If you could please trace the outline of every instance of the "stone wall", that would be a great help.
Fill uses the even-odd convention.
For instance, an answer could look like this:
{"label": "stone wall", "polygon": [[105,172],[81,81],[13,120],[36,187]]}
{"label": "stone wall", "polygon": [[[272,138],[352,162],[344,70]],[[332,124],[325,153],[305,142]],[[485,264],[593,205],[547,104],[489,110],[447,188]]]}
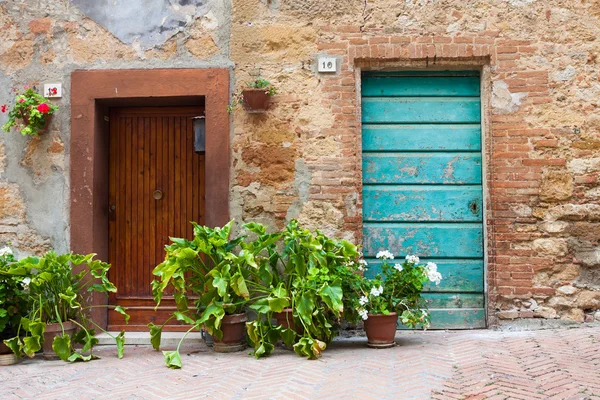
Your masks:
{"label": "stone wall", "polygon": [[[361,239],[361,189],[359,71],[365,69],[470,67],[484,70],[486,115],[485,143],[489,320],[541,317],[583,321],[600,308],[600,189],[597,182],[600,169],[600,115],[597,108],[600,91],[600,2],[589,0],[329,0],[302,0],[164,1],[145,13],[131,13],[138,1],[107,13],[107,7],[88,7],[84,1],[49,0],[41,7],[31,0],[0,1],[0,94],[8,99],[11,87],[60,80],[68,93],[70,71],[88,68],[231,67],[233,89],[259,75],[275,83],[279,92],[267,114],[254,115],[239,111],[233,113],[230,214],[239,221],[258,220],[278,228],[294,217],[308,226],[357,241]],[[38,252],[50,247],[68,249],[68,177],[69,163],[69,95],[58,101],[62,109],[49,134],[34,139],[3,135],[0,144],[0,243],[11,241],[23,253]],[[330,76],[315,73],[316,54],[336,55],[343,62],[339,73]],[[150,21],[143,30],[123,16]]]}

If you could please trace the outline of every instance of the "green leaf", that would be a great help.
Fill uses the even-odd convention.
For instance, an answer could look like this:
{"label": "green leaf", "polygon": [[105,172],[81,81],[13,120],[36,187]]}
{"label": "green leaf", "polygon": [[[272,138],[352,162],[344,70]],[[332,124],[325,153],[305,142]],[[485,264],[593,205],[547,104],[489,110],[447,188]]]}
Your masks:
{"label": "green leaf", "polygon": [[119,313],[125,317],[125,322],[127,325],[130,318],[129,314],[126,313],[126,308],[124,308],[120,306],[116,306],[113,310]]}
{"label": "green leaf", "polygon": [[230,284],[232,289],[237,295],[248,299],[250,296],[244,277],[242,276],[240,272],[236,272],[231,278]]}
{"label": "green leaf", "polygon": [[10,339],[6,340],[3,341],[5,345],[9,347],[13,352],[13,353],[19,357],[23,354],[22,353],[21,349],[23,345],[19,337],[15,337]]}
{"label": "green leaf", "polygon": [[162,330],[162,326],[158,326],[153,323],[150,323],[147,325],[150,329],[151,343],[153,348],[158,351],[160,349],[161,339]]}
{"label": "green leaf", "polygon": [[23,350],[28,357],[32,358],[34,357],[36,352],[38,352],[41,348],[41,337],[39,336],[29,336],[23,338]]}
{"label": "green leaf", "polygon": [[252,232],[262,235],[265,234],[266,230],[265,226],[259,223],[253,222],[252,222],[245,224],[244,227]]}
{"label": "green leaf", "polygon": [[303,254],[299,253],[300,254],[295,254],[294,258],[295,268],[298,275],[302,277],[306,275],[306,267]]}
{"label": "green leaf", "polygon": [[282,312],[289,304],[289,300],[286,298],[276,298],[271,297],[267,298],[269,306],[270,309],[274,312]]}
{"label": "green leaf", "polygon": [[313,292],[303,292],[297,300],[296,303],[296,308],[300,317],[303,319],[306,325],[312,325],[312,314],[315,307],[315,296]]}
{"label": "green leaf", "polygon": [[70,337],[67,333],[63,335],[59,335],[55,336],[52,344],[52,348],[61,360],[66,361],[68,360],[71,354],[71,342]]}
{"label": "green leaf", "polygon": [[185,322],[185,323],[193,325],[197,322],[191,318],[187,315],[181,312],[177,311],[173,313],[173,314],[179,322],[180,321]]}
{"label": "green leaf", "polygon": [[227,292],[228,280],[223,277],[222,276],[220,272],[216,271],[214,271],[212,285],[217,289],[219,296],[224,297]]}
{"label": "green leaf", "polygon": [[250,308],[254,310],[258,313],[261,314],[265,314],[269,312],[271,310],[267,298],[263,298],[258,300],[253,303],[255,304],[250,305]]}
{"label": "green leaf", "polygon": [[82,349],[81,352],[86,352],[92,349],[94,345],[96,345],[99,341],[94,335],[94,331],[82,331],[85,333],[85,337]]}
{"label": "green leaf", "polygon": [[68,358],[69,363],[70,362],[74,362],[78,361],[87,362],[91,360],[98,359],[100,358],[96,355],[90,354],[86,356],[76,351]]}
{"label": "green leaf", "polygon": [[175,369],[179,369],[183,366],[182,365],[180,354],[178,350],[174,350],[176,351],[163,351],[164,356],[166,365],[170,368]]}
{"label": "green leaf", "polygon": [[281,332],[281,337],[283,341],[286,345],[291,346],[293,345],[296,337],[296,333],[294,330],[290,329],[282,329]]}
{"label": "green leaf", "polygon": [[117,349],[117,355],[119,359],[123,358],[124,353],[125,337],[125,331],[121,331],[115,338]]}
{"label": "green leaf", "polygon": [[343,312],[343,293],[340,281],[336,281],[331,286],[327,283],[323,284],[318,293],[323,301],[327,304],[331,310],[337,313]]}

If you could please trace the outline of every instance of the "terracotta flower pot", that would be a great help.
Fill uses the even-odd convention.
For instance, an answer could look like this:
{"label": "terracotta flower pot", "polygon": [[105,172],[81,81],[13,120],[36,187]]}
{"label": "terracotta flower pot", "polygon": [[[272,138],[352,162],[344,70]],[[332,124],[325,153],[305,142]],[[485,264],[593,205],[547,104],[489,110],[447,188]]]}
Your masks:
{"label": "terracotta flower pot", "polygon": [[285,308],[282,312],[274,314],[278,325],[282,326],[287,329],[292,329],[297,333],[301,335],[302,331],[301,327],[296,327],[295,322],[293,316],[293,310],[290,308]]}
{"label": "terracotta flower pot", "polygon": [[367,344],[369,347],[380,348],[384,348],[393,347],[395,344],[394,340],[395,336],[398,317],[397,313],[393,312],[388,315],[380,314],[368,314],[368,319],[364,321],[364,326],[368,340]]}
{"label": "terracotta flower pot", "polygon": [[12,354],[13,353],[11,349],[7,346],[4,344],[2,339],[0,339],[0,355],[8,354]]}
{"label": "terracotta flower pot", "polygon": [[243,106],[246,111],[250,113],[261,113],[266,111],[268,107],[270,101],[270,97],[271,96],[267,95],[266,89],[244,89],[242,92]]}
{"label": "terracotta flower pot", "polygon": [[[47,130],[50,123],[52,119],[52,114],[46,114],[44,118],[45,120],[44,126],[38,131],[38,135],[40,135],[44,134]],[[28,117],[24,117],[23,120],[24,125],[29,125],[29,119]]]}
{"label": "terracotta flower pot", "polygon": [[[43,351],[43,355],[44,359],[49,360],[58,360],[59,358],[52,348],[53,341],[55,336],[62,335],[62,329],[60,323],[54,323],[50,324],[47,324],[45,331],[43,335],[44,339],[42,347]],[[76,332],[77,327],[72,321],[66,321],[68,322],[63,322],[64,332],[72,336]]]}
{"label": "terracotta flower pot", "polygon": [[247,346],[246,337],[246,329],[245,324],[247,320],[247,314],[243,314],[225,315],[221,323],[221,329],[223,333],[221,341],[214,337],[213,338],[214,343],[213,348],[215,352],[226,353],[240,351],[244,350]]}

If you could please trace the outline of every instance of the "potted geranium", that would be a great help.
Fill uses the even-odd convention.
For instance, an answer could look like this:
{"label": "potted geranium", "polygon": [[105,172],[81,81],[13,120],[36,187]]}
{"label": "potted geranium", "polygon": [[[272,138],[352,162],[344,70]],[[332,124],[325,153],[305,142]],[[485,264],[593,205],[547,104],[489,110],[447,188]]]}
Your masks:
{"label": "potted geranium", "polygon": [[261,113],[266,111],[270,101],[270,97],[276,94],[276,88],[267,80],[262,78],[258,78],[253,81],[246,83],[245,87],[240,92],[233,94],[232,101],[227,108],[230,113],[234,110],[237,104],[242,104],[245,110],[250,113]]}
{"label": "potted geranium", "polygon": [[7,365],[15,363],[20,359],[13,354],[11,349],[3,343],[3,340],[8,339],[15,336],[22,317],[26,315],[28,308],[28,302],[27,287],[29,282],[29,278],[25,277],[6,275],[2,273],[8,270],[9,266],[15,263],[15,258],[10,247],[6,246],[0,249],[0,365]]}
{"label": "potted geranium", "polygon": [[[26,290],[28,309],[20,319],[13,337],[3,342],[18,356],[34,357],[35,353],[43,348],[45,359],[59,358],[65,361],[87,361],[97,358],[92,351],[93,346],[98,343],[93,326],[107,333],[86,315],[92,306],[86,305],[83,291],[116,292],[116,287],[108,280],[107,275],[110,265],[98,260],[94,260],[94,254],[80,255],[70,253],[61,255],[51,251],[40,257],[32,256],[11,264],[2,270],[0,276],[28,279],[28,286]],[[117,347],[117,354],[120,359],[123,355],[125,339],[123,331],[114,337]],[[127,322],[129,317],[122,307],[110,307],[124,315]],[[73,266],[86,266],[78,273],[73,272]],[[82,345],[78,349],[75,344]]]}
{"label": "potted geranium", "polygon": [[[38,93],[26,85],[23,93],[18,93],[15,98],[15,103],[12,109],[8,113],[8,121],[1,127],[5,132],[9,132],[11,128],[15,127],[23,135],[38,135],[43,133],[47,128],[52,116],[58,109],[58,107],[50,103],[48,99]],[[2,105],[0,108],[3,113],[8,111],[8,105]]]}
{"label": "potted geranium", "polygon": [[357,312],[364,321],[364,325],[370,347],[383,348],[393,346],[398,318],[405,325],[411,327],[422,326],[427,328],[429,321],[426,304],[421,295],[424,283],[430,281],[438,284],[442,278],[435,263],[430,262],[425,265],[420,264],[420,258],[414,255],[407,255],[402,263],[394,262],[394,255],[386,250],[377,253],[376,258],[383,260],[381,272],[371,279],[364,278],[360,291],[360,297],[355,298]]}

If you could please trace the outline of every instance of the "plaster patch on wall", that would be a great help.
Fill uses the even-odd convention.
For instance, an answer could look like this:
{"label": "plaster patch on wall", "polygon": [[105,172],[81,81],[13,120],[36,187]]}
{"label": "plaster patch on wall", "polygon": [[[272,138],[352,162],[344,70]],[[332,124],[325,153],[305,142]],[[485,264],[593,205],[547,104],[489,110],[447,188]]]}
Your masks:
{"label": "plaster patch on wall", "polygon": [[493,82],[492,95],[492,99],[491,101],[494,111],[500,114],[512,113],[518,110],[521,105],[521,99],[525,98],[528,94],[524,93],[512,93],[509,91],[507,83],[501,80]]}
{"label": "plaster patch on wall", "polygon": [[[132,44],[137,41],[143,51],[162,44],[197,18],[208,13],[208,0],[155,0],[151,1],[143,0],[71,0],[72,3],[91,19],[105,28],[126,44]],[[214,14],[207,22],[210,26],[214,25]]]}

